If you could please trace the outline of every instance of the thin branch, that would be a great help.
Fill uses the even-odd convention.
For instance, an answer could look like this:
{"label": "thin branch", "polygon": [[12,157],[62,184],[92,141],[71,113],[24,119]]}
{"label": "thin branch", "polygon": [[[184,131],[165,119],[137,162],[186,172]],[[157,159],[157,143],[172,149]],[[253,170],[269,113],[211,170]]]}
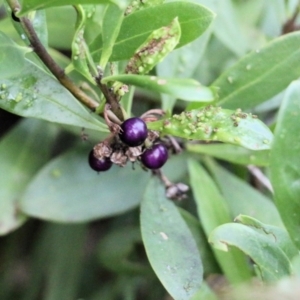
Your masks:
{"label": "thin branch", "polygon": [[111,111],[122,121],[124,120],[123,112],[115,94],[109,89],[107,85],[102,83],[101,80],[102,80],[102,76],[101,71],[99,71],[99,75],[95,78],[97,84],[104,96],[107,102],[110,106]]}
{"label": "thin branch", "polygon": [[[41,42],[35,31],[35,30],[29,18],[25,17],[20,17],[20,21],[25,32],[31,44],[31,46],[35,52],[42,61],[51,72],[65,88],[69,90],[79,101],[94,111],[98,107],[99,103],[85,93],[78,87],[73,83],[69,77],[67,77],[63,69],[58,65],[56,63],[49,54]],[[15,0],[7,0],[7,1],[13,12],[15,15],[19,12],[21,8],[19,2]]]}

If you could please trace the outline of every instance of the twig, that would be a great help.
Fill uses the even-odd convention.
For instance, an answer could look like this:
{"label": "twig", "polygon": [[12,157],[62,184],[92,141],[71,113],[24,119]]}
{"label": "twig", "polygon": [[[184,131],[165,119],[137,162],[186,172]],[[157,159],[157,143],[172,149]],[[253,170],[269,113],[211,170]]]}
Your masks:
{"label": "twig", "polygon": [[[79,101],[94,111],[98,107],[99,103],[90,97],[86,94],[78,87],[72,82],[70,78],[66,76],[64,70],[58,65],[56,63],[49,54],[41,42],[35,31],[35,30],[29,18],[25,17],[20,17],[20,22],[27,36],[34,51],[46,66],[51,72],[65,88],[69,90]],[[15,0],[7,0],[8,3],[14,14],[17,14],[21,8],[19,2]]]}

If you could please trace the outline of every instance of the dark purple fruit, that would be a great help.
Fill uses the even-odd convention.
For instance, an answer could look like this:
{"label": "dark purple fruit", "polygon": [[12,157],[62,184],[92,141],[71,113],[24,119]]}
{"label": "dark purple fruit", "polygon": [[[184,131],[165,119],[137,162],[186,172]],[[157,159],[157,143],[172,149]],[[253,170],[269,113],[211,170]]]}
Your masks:
{"label": "dark purple fruit", "polygon": [[164,145],[160,144],[154,144],[151,149],[147,149],[141,156],[141,160],[144,165],[145,166],[150,169],[158,169],[162,167],[166,162],[168,158],[168,151],[166,147]]}
{"label": "dark purple fruit", "polygon": [[139,146],[144,143],[145,139],[147,138],[148,132],[146,124],[142,119],[135,117],[134,118],[130,118],[124,121],[121,125],[122,132],[119,135],[121,141],[130,147],[135,147]]}
{"label": "dark purple fruit", "polygon": [[91,152],[89,154],[89,164],[92,169],[98,172],[105,171],[109,170],[111,168],[112,164],[112,163],[109,157],[97,158],[94,156],[94,152],[92,149]]}

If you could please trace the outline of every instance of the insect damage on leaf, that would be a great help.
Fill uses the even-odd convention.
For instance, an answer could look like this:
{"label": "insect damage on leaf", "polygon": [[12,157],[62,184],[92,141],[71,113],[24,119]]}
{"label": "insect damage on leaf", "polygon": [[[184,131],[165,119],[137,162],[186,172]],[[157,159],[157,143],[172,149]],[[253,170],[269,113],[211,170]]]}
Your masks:
{"label": "insect damage on leaf", "polygon": [[258,150],[269,149],[273,136],[269,128],[254,115],[246,113],[239,109],[234,111],[215,106],[210,105],[202,109],[193,110],[189,111],[185,111],[180,114],[176,114],[171,117],[152,123],[151,122],[147,125],[149,129],[160,131],[162,135],[171,135],[191,140],[212,141],[216,141],[239,145],[243,146],[249,149]]}
{"label": "insect damage on leaf", "polygon": [[126,7],[125,16],[126,16],[136,11],[137,11],[154,6],[158,5],[163,4],[164,0],[133,0],[127,8]]}
{"label": "insect damage on leaf", "polygon": [[168,54],[175,48],[179,41],[181,33],[180,25],[176,17],[169,26],[163,27],[153,31],[146,41],[141,45],[134,55],[129,61],[126,67],[125,72],[129,74],[146,74]]}

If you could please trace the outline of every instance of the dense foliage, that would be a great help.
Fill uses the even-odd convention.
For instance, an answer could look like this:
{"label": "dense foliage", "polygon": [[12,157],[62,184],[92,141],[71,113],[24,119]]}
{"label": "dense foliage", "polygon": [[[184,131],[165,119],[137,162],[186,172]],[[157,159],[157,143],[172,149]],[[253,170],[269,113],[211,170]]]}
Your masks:
{"label": "dense foliage", "polygon": [[115,0],[0,0],[0,167],[0,233],[2,242],[0,246],[0,299],[150,299],[200,300],[205,299],[284,299],[299,299],[300,292],[294,288],[299,284],[300,264],[300,166],[298,157],[300,142],[297,134],[300,129],[300,39],[298,14],[300,7],[298,1],[225,0],[213,1]]}

